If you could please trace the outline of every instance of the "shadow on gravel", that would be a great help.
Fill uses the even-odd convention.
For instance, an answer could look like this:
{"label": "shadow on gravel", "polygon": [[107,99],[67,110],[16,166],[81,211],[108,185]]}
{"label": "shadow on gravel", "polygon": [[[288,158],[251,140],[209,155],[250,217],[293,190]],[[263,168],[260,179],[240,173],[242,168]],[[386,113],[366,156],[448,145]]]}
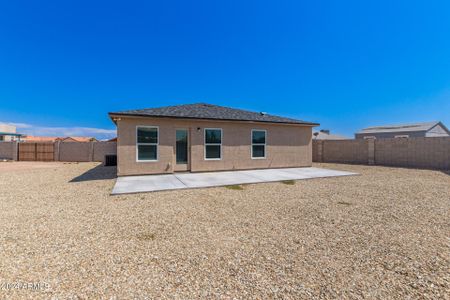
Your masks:
{"label": "shadow on gravel", "polygon": [[98,180],[105,180],[112,179],[116,178],[117,171],[117,167],[106,167],[102,165],[99,165],[74,178],[68,182],[80,182]]}
{"label": "shadow on gravel", "polygon": [[450,170],[444,171],[446,170],[443,171],[441,172],[447,175],[450,175]]}

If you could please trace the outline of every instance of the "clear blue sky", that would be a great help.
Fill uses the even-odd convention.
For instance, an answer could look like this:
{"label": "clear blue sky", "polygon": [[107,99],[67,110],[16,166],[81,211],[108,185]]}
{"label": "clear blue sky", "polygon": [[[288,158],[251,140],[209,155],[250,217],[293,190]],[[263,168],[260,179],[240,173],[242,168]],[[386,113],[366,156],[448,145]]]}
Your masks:
{"label": "clear blue sky", "polygon": [[450,126],[450,1],[444,1],[207,1],[2,1],[0,5],[0,122],[25,123],[23,130],[32,125],[38,128],[56,127],[69,130],[80,127],[115,129],[106,112],[111,111],[198,102],[204,102],[289,116],[320,123],[333,132],[350,135],[359,128],[377,124],[440,120]]}

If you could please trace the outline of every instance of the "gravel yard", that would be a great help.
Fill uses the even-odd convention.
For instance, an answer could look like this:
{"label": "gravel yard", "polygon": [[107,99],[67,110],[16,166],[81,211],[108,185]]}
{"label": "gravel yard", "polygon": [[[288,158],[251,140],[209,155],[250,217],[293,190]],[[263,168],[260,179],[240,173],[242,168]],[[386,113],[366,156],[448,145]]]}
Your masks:
{"label": "gravel yard", "polygon": [[[0,162],[0,298],[115,298],[173,298],[177,299],[200,298],[279,298],[288,299],[311,298],[433,298],[450,299],[450,174],[446,172],[379,167],[321,164],[314,166],[361,173],[356,176],[249,185],[243,187],[184,190],[117,196],[109,196],[114,183],[114,168],[101,167],[94,163],[57,164],[44,168],[21,168],[11,172],[12,162],[3,170]],[[17,284],[33,282],[35,289]]]}

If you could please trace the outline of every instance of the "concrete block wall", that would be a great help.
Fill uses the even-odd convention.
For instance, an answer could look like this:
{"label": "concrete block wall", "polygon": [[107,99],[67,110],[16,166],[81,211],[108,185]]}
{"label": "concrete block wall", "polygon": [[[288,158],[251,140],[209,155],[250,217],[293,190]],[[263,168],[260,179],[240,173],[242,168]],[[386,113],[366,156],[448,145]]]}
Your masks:
{"label": "concrete block wall", "polygon": [[[318,152],[313,155],[313,161],[322,162],[350,163],[367,164],[368,162],[368,140],[315,140],[313,144],[316,144],[316,146],[312,148]],[[314,160],[315,156],[316,160]]]}
{"label": "concrete block wall", "polygon": [[375,159],[378,165],[396,166],[419,168],[444,169],[450,169],[450,138],[446,137],[429,137],[431,138],[421,137],[423,138],[402,139],[404,138],[390,139],[384,139],[376,140],[376,144]]}
{"label": "concrete block wall", "polygon": [[91,153],[92,143],[90,142],[83,143],[79,142],[58,142],[59,146],[59,154],[58,161],[75,162],[87,162],[92,161],[91,157],[92,157]]}
{"label": "concrete block wall", "polygon": [[93,161],[100,162],[104,162],[105,155],[117,153],[117,142],[59,142],[55,144],[55,157],[58,151],[58,157],[57,161],[78,162],[88,162]]}
{"label": "concrete block wall", "polygon": [[374,165],[375,163],[375,150],[376,152],[375,144],[375,140],[373,139],[368,139],[367,142],[367,161],[369,165]]}
{"label": "concrete block wall", "polygon": [[0,159],[15,160],[17,160],[17,142],[0,142]]}
{"label": "concrete block wall", "polygon": [[430,169],[442,169],[446,170],[450,169],[450,137],[422,137],[418,138],[400,138],[367,140],[313,141],[313,162],[328,162],[381,165],[399,167],[406,167]]}
{"label": "concrete block wall", "polygon": [[94,142],[93,145],[93,158],[92,156],[93,161],[99,162],[103,162],[104,164],[105,155],[116,155],[117,153],[117,143],[115,142]]}
{"label": "concrete block wall", "polygon": [[324,159],[322,159],[323,151],[322,153],[323,145],[323,141],[321,140],[314,140],[312,144],[312,158],[313,162],[320,162]]}
{"label": "concrete block wall", "polygon": [[[104,162],[105,156],[111,154],[113,155],[117,153],[117,142],[112,142],[56,142],[54,145],[54,161],[79,162]],[[14,160],[18,160],[18,142],[0,142],[0,159]]]}

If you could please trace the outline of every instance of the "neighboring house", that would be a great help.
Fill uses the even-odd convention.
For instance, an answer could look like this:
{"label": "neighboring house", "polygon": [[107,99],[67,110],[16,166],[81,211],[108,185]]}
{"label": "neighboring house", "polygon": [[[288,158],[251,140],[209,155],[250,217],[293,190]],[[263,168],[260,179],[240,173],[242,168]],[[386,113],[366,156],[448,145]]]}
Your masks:
{"label": "neighboring house", "polygon": [[442,123],[438,121],[433,122],[415,123],[408,124],[390,125],[370,127],[363,129],[355,134],[355,139],[369,139],[392,138],[427,137],[443,137],[450,136],[450,131]]}
{"label": "neighboring house", "polygon": [[193,104],[117,112],[110,112],[109,116],[117,126],[118,140],[117,148],[118,160],[118,176],[126,175],[172,173],[178,171],[189,171],[193,172],[208,171],[254,169],[264,168],[307,167],[312,165],[312,128],[319,124],[288,118],[219,106],[201,103]]}
{"label": "neighboring house", "polygon": [[40,136],[25,136],[22,140],[25,142],[55,142],[59,141],[64,142],[84,142],[99,141],[95,138],[91,137],[60,137]]}
{"label": "neighboring house", "polygon": [[62,142],[97,142],[98,140],[96,138],[92,137],[66,137],[61,139]]}
{"label": "neighboring house", "polygon": [[57,137],[41,136],[33,136],[27,135],[21,140],[24,142],[35,142],[33,143],[40,142],[54,142],[58,141],[62,139],[61,137]]}
{"label": "neighboring house", "polygon": [[333,134],[330,133],[330,130],[324,130],[325,129],[313,133],[313,139],[316,140],[348,140],[352,138],[349,138],[344,136]]}
{"label": "neighboring house", "polygon": [[16,141],[20,141],[20,140],[23,135],[16,132],[16,126],[11,125],[7,124],[0,124],[0,142]]}

